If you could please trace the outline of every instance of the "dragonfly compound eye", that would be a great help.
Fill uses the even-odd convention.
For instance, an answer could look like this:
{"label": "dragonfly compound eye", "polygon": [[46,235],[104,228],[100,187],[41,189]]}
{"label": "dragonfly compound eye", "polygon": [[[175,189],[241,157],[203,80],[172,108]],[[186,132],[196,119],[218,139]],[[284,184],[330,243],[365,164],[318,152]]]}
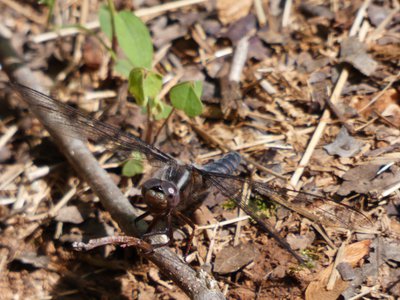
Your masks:
{"label": "dragonfly compound eye", "polygon": [[164,210],[168,207],[168,203],[166,195],[163,192],[156,188],[152,188],[154,189],[147,190],[144,194],[144,200],[147,205],[149,210],[156,213],[156,212]]}

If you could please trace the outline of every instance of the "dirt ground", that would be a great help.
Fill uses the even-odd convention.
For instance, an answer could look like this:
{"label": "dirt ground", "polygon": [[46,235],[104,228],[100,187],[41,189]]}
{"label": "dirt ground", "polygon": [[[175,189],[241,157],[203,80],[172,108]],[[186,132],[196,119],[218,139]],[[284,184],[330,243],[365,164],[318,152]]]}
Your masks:
{"label": "dirt ground", "polygon": [[[202,83],[202,113],[195,117],[175,107],[168,117],[159,120],[137,104],[128,90],[127,74],[119,63],[131,54],[123,52],[123,39],[107,39],[107,31],[98,22],[112,1],[87,0],[77,1],[22,1],[0,0],[0,224],[0,299],[195,299],[192,282],[176,269],[168,269],[162,249],[159,258],[135,247],[104,246],[88,251],[77,251],[72,244],[94,238],[130,235],[125,229],[135,222],[117,219],[112,202],[105,202],[84,172],[85,161],[77,168],[51,133],[47,132],[26,103],[6,83],[10,80],[28,82],[31,78],[50,91],[54,98],[149,142],[180,161],[201,165],[221,157],[224,152],[237,151],[243,158],[238,174],[249,178],[273,194],[256,198],[255,208],[293,250],[307,262],[302,264],[228,199],[212,189],[201,207],[188,216],[197,226],[192,246],[181,268],[199,279],[202,292],[217,291],[228,299],[395,299],[400,298],[400,93],[400,4],[396,1],[305,1],[247,0],[113,1],[115,12],[133,11],[148,27],[153,45],[152,69],[162,75],[164,80],[160,100],[171,105],[170,89],[179,82],[197,80]],[[140,196],[140,186],[152,173],[146,165],[144,174],[127,178],[121,163],[127,158],[119,143],[109,144],[112,138],[87,143],[90,150],[110,176],[110,184],[117,186],[141,214],[147,210]],[[189,225],[175,224],[173,245],[166,247],[173,260],[183,256],[191,229]],[[15,49],[29,73],[16,73],[8,58],[10,48]],[[77,128],[91,137],[77,122]],[[136,55],[143,59],[144,51]]]}

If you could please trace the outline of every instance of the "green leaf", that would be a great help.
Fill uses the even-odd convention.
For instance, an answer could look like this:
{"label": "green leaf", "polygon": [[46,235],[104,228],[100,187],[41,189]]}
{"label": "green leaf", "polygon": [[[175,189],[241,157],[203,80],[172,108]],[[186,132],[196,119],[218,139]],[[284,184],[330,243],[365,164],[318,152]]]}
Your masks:
{"label": "green leaf", "polygon": [[154,116],[157,121],[162,119],[166,119],[168,117],[172,110],[172,106],[169,105],[161,101],[160,101],[157,106],[156,108],[156,112],[154,112]]}
{"label": "green leaf", "polygon": [[99,14],[99,19],[100,27],[101,29],[110,41],[112,41],[112,20],[111,13],[107,5],[103,5],[100,7]]}
{"label": "green leaf", "polygon": [[117,59],[116,62],[114,66],[114,70],[119,74],[126,78],[128,78],[131,70],[132,70],[133,66],[132,66],[131,62],[125,59]]}
{"label": "green leaf", "polygon": [[143,164],[143,157],[141,153],[139,152],[133,152],[132,154],[132,158],[126,161],[123,166],[122,171],[122,175],[126,177],[132,177],[139,174],[142,174],[144,169]]}
{"label": "green leaf", "polygon": [[56,0],[39,0],[38,2],[39,4],[47,6],[49,9],[47,19],[47,24],[49,24],[51,19],[53,16],[54,7],[55,3]]}
{"label": "green leaf", "polygon": [[231,199],[228,199],[222,203],[222,207],[227,210],[231,210],[237,207],[236,203],[235,201]]}
{"label": "green leaf", "polygon": [[202,88],[202,81],[192,81],[190,82],[184,82],[177,85],[172,88],[169,93],[172,105],[176,108],[182,110],[190,117],[198,116],[202,113],[203,107],[201,100]]}
{"label": "green leaf", "polygon": [[50,8],[54,7],[55,1],[56,0],[40,0],[37,2],[41,5],[44,5],[50,7]]}
{"label": "green leaf", "polygon": [[121,49],[135,67],[140,67],[151,68],[153,53],[153,48],[151,38],[148,30],[144,23],[137,17],[129,11],[122,11],[114,15],[114,19],[116,36]]}
{"label": "green leaf", "polygon": [[146,106],[149,100],[154,100],[160,92],[162,87],[162,76],[156,72],[150,71],[144,68],[135,68],[130,71],[129,77],[128,90],[131,95],[133,95],[138,105],[142,106]]}

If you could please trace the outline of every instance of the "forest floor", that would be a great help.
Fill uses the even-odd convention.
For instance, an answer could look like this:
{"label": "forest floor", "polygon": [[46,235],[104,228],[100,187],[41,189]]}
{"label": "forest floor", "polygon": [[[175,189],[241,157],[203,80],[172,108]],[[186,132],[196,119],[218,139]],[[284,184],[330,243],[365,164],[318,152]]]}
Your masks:
{"label": "forest floor", "polygon": [[[0,0],[0,33],[16,50],[37,81],[57,99],[147,141],[180,161],[201,165],[221,157],[223,153],[234,150],[246,158],[239,170],[274,191],[291,205],[304,208],[315,217],[305,218],[301,211],[257,199],[257,208],[294,251],[309,261],[302,265],[250,219],[215,191],[211,192],[201,207],[189,216],[197,226],[192,247],[186,259],[188,267],[209,273],[216,281],[218,289],[229,299],[394,299],[400,297],[400,109],[400,4],[396,1],[343,1],[184,0],[164,3],[158,0],[115,1],[115,11],[134,11],[148,28],[154,48],[151,68],[163,76],[163,89],[159,98],[167,105],[172,104],[168,91],[177,83],[196,80],[202,84],[202,114],[193,117],[175,107],[167,119],[156,117],[138,105],[128,92],[128,74],[121,58],[131,57],[123,48],[123,43],[136,35],[108,39],[107,28],[99,28],[98,20],[107,16],[107,4],[97,0],[36,2]],[[0,75],[0,299],[188,299],[187,289],[178,287],[167,271],[163,272],[133,247],[105,246],[89,251],[77,251],[71,246],[73,242],[108,236],[124,235],[123,227],[79,172],[70,165],[39,121],[7,86],[10,77],[17,78],[4,67]],[[99,142],[88,146],[118,187],[143,212],[147,210],[140,199],[140,186],[151,172],[127,178],[121,163],[126,157]],[[183,257],[190,226],[176,226],[171,251]],[[281,193],[284,189],[301,190],[305,194]],[[0,55],[0,65],[6,65],[4,56]],[[136,58],[148,56],[144,49]],[[0,43],[1,54],[7,43]]]}

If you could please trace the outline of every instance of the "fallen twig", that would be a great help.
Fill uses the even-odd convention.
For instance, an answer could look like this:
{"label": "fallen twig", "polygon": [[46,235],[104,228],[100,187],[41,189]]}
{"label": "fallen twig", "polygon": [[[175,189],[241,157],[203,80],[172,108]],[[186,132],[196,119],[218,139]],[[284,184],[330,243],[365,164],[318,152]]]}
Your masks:
{"label": "fallen twig", "polygon": [[109,236],[101,238],[95,239],[91,239],[88,243],[80,242],[74,242],[72,245],[75,250],[80,251],[84,251],[82,250],[88,251],[101,246],[108,245],[118,245],[121,247],[134,247],[139,249],[146,253],[150,253],[154,250],[152,246],[148,243],[141,239],[135,237],[127,236]]}

